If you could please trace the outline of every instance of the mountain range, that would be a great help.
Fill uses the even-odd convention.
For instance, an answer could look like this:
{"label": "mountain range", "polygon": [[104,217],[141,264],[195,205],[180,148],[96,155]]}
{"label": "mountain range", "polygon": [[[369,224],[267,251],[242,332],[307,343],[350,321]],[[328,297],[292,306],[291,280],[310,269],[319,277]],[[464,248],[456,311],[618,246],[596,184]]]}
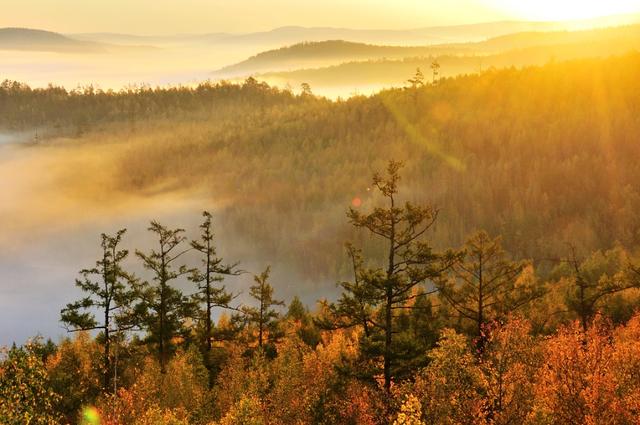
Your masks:
{"label": "mountain range", "polygon": [[628,15],[609,16],[593,19],[573,21],[551,22],[510,21],[444,26],[438,26],[401,30],[340,28],[330,27],[313,27],[287,26],[265,31],[246,33],[235,33],[214,32],[205,34],[182,34],[170,36],[144,36],[110,33],[95,33],[69,34],[70,37],[80,40],[121,44],[156,44],[245,45],[281,47],[302,42],[337,40],[374,44],[401,45],[418,45],[456,43],[477,41],[517,32],[575,30],[598,27],[617,26],[640,22],[640,14]]}

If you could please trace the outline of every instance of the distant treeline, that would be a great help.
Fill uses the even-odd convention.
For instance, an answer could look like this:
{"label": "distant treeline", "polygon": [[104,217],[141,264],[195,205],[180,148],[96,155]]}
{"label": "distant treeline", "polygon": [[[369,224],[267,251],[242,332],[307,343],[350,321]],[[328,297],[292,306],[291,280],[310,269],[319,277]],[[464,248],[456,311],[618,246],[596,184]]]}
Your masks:
{"label": "distant treeline", "polygon": [[32,88],[17,81],[5,80],[0,84],[0,127],[17,130],[28,130],[40,127],[73,127],[79,130],[87,130],[97,123],[116,121],[132,121],[153,118],[170,118],[177,112],[190,112],[203,110],[214,113],[233,106],[270,107],[296,102],[297,98],[287,91],[283,91],[249,78],[244,84],[237,84],[204,82],[194,87],[182,86],[169,88],[144,86],[135,86],[117,91],[100,89],[92,86],[85,86],[70,90],[58,86],[50,85],[46,88]]}

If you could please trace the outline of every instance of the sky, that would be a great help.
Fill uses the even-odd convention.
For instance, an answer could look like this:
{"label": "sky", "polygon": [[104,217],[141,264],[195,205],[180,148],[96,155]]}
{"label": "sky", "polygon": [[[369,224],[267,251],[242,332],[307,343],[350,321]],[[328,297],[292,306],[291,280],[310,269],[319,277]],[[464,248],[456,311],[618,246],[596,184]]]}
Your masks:
{"label": "sky", "polygon": [[474,23],[513,19],[524,20],[556,20],[581,19],[621,13],[640,12],[640,0],[449,0],[438,2],[431,0],[180,0],[0,0],[3,12],[0,16],[0,27],[24,27],[44,29],[65,33],[94,32],[115,32],[148,35],[164,35],[182,33],[232,32],[247,32],[265,30],[287,25],[344,27],[374,29],[403,29],[439,25]]}

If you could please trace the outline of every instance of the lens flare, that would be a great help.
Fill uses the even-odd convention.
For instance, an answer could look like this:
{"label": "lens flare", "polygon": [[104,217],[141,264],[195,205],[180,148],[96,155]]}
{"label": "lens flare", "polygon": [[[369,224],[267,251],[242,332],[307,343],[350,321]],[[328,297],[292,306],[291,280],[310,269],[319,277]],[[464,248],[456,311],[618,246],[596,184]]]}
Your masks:
{"label": "lens flare", "polygon": [[83,409],[82,420],[82,425],[100,425],[100,418],[99,411],[94,407],[88,407]]}
{"label": "lens flare", "polygon": [[351,203],[353,207],[357,208],[361,206],[362,205],[362,201],[361,198],[357,197],[354,197]]}
{"label": "lens flare", "polygon": [[640,0],[610,0],[606,1],[596,0],[539,0],[533,1],[511,0],[489,0],[489,3],[493,3],[497,8],[504,10],[524,19],[535,20],[572,20],[589,19],[622,14],[637,13],[640,9]]}
{"label": "lens flare", "polygon": [[425,137],[417,126],[410,122],[410,121],[398,105],[389,97],[385,96],[383,98],[383,103],[387,109],[394,118],[400,129],[404,131],[409,141],[418,145],[425,149],[431,155],[441,160],[450,167],[457,171],[464,171],[466,167],[464,163],[459,159],[448,153],[444,145],[434,137]]}

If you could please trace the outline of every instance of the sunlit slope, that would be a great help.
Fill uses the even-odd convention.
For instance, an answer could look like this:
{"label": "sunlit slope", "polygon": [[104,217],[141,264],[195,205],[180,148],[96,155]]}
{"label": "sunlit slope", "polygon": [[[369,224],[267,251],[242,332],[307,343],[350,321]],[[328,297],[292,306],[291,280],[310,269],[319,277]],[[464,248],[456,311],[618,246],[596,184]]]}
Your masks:
{"label": "sunlit slope", "polygon": [[426,74],[435,59],[441,65],[440,76],[452,76],[469,73],[475,73],[491,67],[499,67],[540,65],[550,61],[602,57],[621,54],[640,49],[640,25],[632,26],[606,29],[574,32],[524,33],[495,38],[481,43],[475,43],[423,48],[424,55],[408,55],[413,52],[419,52],[418,48],[405,48],[406,56],[400,59],[392,57],[403,55],[403,49],[391,50],[389,54],[380,54],[378,59],[363,61],[353,61],[322,68],[299,69],[294,71],[262,73],[259,77],[268,82],[276,84],[289,84],[295,87],[305,81],[318,89],[321,94],[324,88],[347,87],[354,89],[364,86],[401,86],[415,71],[419,66]]}
{"label": "sunlit slope", "polygon": [[[76,199],[67,217],[77,213],[77,205],[99,205],[103,212],[113,208],[124,193],[145,197],[193,191],[214,201],[221,215],[218,222],[223,231],[251,241],[253,247],[279,264],[290,264],[317,280],[342,268],[341,241],[351,237],[344,212],[357,196],[366,210],[377,203],[368,190],[370,174],[392,157],[408,162],[401,192],[408,198],[436,203],[442,211],[433,237],[440,246],[456,246],[474,229],[481,228],[504,236],[505,247],[520,257],[540,258],[565,254],[567,241],[589,249],[609,247],[618,242],[632,249],[640,244],[640,169],[637,165],[640,152],[637,136],[640,132],[640,53],[623,57],[551,63],[539,68],[497,70],[443,81],[435,87],[390,90],[369,98],[357,97],[341,102],[293,95],[258,84],[205,86],[194,89],[142,90],[119,94],[93,93],[68,95],[59,91],[33,91],[8,85],[0,92],[0,125],[17,129],[52,128],[73,138],[30,148],[31,154],[48,156],[63,146],[72,167],[60,163],[45,189],[49,195],[64,187],[65,199]],[[47,221],[46,211],[24,211],[20,220]],[[106,145],[94,156],[85,150]]]}
{"label": "sunlit slope", "polygon": [[[583,31],[522,32],[491,38],[482,42],[417,46],[403,46],[373,45],[340,40],[301,43],[260,53],[239,63],[227,66],[213,73],[213,77],[224,78],[253,75],[257,73],[280,71],[290,71],[334,65],[348,62],[387,59],[397,60],[406,58],[456,56],[478,56],[495,55],[511,51],[546,47],[571,46],[595,43],[602,45],[610,44],[614,53],[631,45],[635,47],[640,43],[640,25]],[[577,55],[585,54],[577,49]]]}
{"label": "sunlit slope", "polygon": [[417,46],[411,47],[374,45],[337,40],[302,43],[264,52],[254,56],[242,62],[222,68],[212,74],[214,78],[222,78],[240,77],[270,71],[290,71],[298,69],[319,67],[353,61],[379,58],[398,59],[409,57],[450,54],[473,53],[471,49],[465,45],[457,46]]}

